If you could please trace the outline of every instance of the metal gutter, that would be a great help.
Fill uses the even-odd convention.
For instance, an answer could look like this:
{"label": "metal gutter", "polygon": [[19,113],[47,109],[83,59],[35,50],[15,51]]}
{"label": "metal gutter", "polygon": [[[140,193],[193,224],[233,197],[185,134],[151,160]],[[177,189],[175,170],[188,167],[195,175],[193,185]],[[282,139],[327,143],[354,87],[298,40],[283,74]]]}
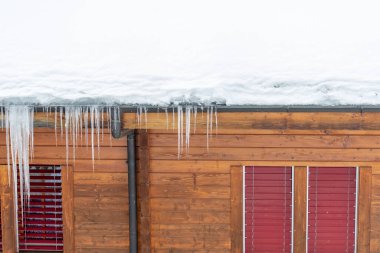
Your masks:
{"label": "metal gutter", "polygon": [[[309,105],[301,106],[295,105],[291,106],[275,105],[228,105],[210,105],[216,107],[218,112],[355,112],[359,113],[366,112],[380,112],[380,106],[319,106]],[[177,106],[172,105],[167,107],[152,106],[148,106],[144,107],[149,112],[165,113],[166,108],[170,113],[173,109],[177,112]],[[124,106],[120,106],[120,111],[127,113],[136,113],[136,107]],[[201,110],[201,106],[197,105],[198,109]],[[183,110],[185,110],[186,106],[182,106]]]}
{"label": "metal gutter", "polygon": [[128,154],[128,186],[129,208],[129,234],[130,248],[129,253],[138,253],[137,222],[137,203],[136,180],[136,171],[135,140],[135,130],[131,130],[127,132]]}
{"label": "metal gutter", "polygon": [[[210,106],[216,107],[218,112],[359,112],[357,113],[366,112],[380,112],[380,105],[341,105],[335,106],[327,105],[329,106],[317,105],[222,105],[212,104],[208,105],[190,104],[181,104],[184,111],[186,109],[186,105],[193,106],[197,106],[200,111],[202,107],[206,108]],[[171,112],[173,109],[177,112],[177,105],[159,106],[145,105],[111,105],[107,106],[103,105],[99,105],[99,108],[119,108],[121,112],[128,113],[136,113],[138,108],[143,107],[149,112],[164,113],[167,111]],[[59,108],[63,107],[63,111],[66,106],[77,106],[90,107],[94,105],[79,105],[61,105],[57,106],[53,105],[49,108],[49,112],[53,113],[57,110],[59,113]],[[47,112],[47,106],[40,106],[36,105],[38,106],[34,106],[34,112]],[[0,108],[4,108],[4,106],[0,106]]]}

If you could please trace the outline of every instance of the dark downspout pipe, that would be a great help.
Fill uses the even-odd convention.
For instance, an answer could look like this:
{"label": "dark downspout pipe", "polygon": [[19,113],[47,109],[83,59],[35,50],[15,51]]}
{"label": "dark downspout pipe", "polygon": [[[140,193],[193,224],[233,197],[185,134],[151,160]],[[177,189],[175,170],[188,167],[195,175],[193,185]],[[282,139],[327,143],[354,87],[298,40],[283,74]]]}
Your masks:
{"label": "dark downspout pipe", "polygon": [[136,182],[136,167],[135,144],[135,130],[129,130],[123,131],[121,124],[121,118],[120,111],[113,109],[111,113],[111,132],[113,137],[118,139],[127,134],[127,142],[128,164],[128,184],[129,206],[129,234],[130,246],[129,253],[138,253],[137,223],[137,205]]}
{"label": "dark downspout pipe", "polygon": [[136,168],[135,145],[135,130],[130,130],[127,135],[128,153],[128,181],[129,203],[129,227],[130,253],[138,253],[137,246],[137,205],[136,182]]}

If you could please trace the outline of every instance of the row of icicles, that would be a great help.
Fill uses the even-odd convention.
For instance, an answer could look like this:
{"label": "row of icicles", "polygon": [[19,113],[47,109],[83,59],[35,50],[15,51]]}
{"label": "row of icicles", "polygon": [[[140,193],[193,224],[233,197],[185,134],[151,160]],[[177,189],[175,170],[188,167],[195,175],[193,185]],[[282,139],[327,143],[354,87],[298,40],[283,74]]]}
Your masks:
{"label": "row of icicles", "polygon": [[[58,138],[65,138],[66,148],[66,163],[69,164],[69,148],[71,142],[72,150],[72,159],[75,164],[76,152],[79,142],[83,147],[83,140],[86,147],[91,146],[91,150],[93,169],[95,164],[95,150],[97,145],[98,159],[101,151],[100,144],[103,139],[104,129],[107,128],[111,132],[112,117],[114,123],[120,122],[120,111],[119,107],[107,106],[57,106],[55,107],[44,107],[43,111],[46,115],[46,127],[52,127],[51,116],[54,115],[54,125],[56,146],[58,142]],[[31,106],[6,106],[0,108],[2,117],[1,126],[6,131],[6,144],[9,186],[11,184],[10,179],[19,178],[19,184],[13,183],[15,215],[17,218],[18,203],[21,203],[22,216],[21,220],[23,221],[24,211],[24,205],[29,205],[30,193],[30,183],[29,168],[30,160],[33,160],[34,148],[34,121],[35,108]],[[180,105],[172,108],[159,108],[156,110],[164,110],[166,117],[166,129],[169,130],[169,110],[172,109],[172,126],[173,132],[177,126],[178,144],[178,160],[184,150],[188,151],[190,147],[190,135],[196,131],[198,112],[201,113],[202,121],[206,116],[206,145],[208,150],[209,144],[209,136],[217,132],[218,120],[216,106],[184,106]],[[138,128],[147,128],[148,124],[148,111],[146,107],[138,107],[136,111],[136,123]],[[110,133],[110,144],[112,147],[112,136]],[[20,195],[18,195],[18,184],[20,188]],[[16,232],[18,234],[18,227],[16,223]],[[20,196],[20,201],[18,201],[18,196]],[[174,118],[177,113],[177,119]]]}
{"label": "row of icicles", "polygon": [[[172,112],[172,123],[169,127],[169,108],[161,108],[164,110],[166,118],[166,128],[168,131],[171,127],[173,132],[177,126],[177,133],[178,139],[177,143],[178,151],[178,160],[184,151],[184,148],[188,153],[190,146],[190,138],[192,131],[195,135],[196,131],[198,112],[200,112],[201,116],[203,122],[206,116],[206,143],[207,151],[209,148],[209,137],[215,132],[217,135],[218,121],[217,106],[209,106],[205,107],[201,106],[185,106],[179,105],[179,106],[171,108]],[[136,113],[136,117],[138,128],[147,128],[148,124],[147,107],[138,107]],[[177,119],[174,117],[177,112]],[[160,108],[158,108],[157,111],[159,113]],[[193,124],[193,129],[190,128]]]}
{"label": "row of icicles", "polygon": [[[87,147],[91,146],[93,167],[94,169],[96,148],[99,158],[101,153],[100,143],[103,138],[104,129],[107,128],[111,131],[112,117],[115,122],[120,122],[120,111],[119,107],[107,106],[54,106],[52,107],[44,107],[43,111],[46,115],[46,126],[50,127],[54,126],[56,143],[58,138],[65,138],[66,146],[66,163],[69,164],[69,148],[71,142],[72,150],[72,158],[75,163],[77,145],[84,142]],[[29,162],[33,159],[34,141],[34,120],[35,108],[31,106],[6,106],[1,108],[0,114],[4,116],[0,126],[6,131],[6,143],[8,170],[8,174],[15,178],[19,173],[21,201],[22,208],[24,204],[24,196],[26,196],[25,201],[28,202],[30,197],[30,189]],[[188,151],[190,147],[190,134],[196,132],[197,117],[202,117],[202,121],[206,121],[206,145],[208,150],[209,144],[209,137],[213,132],[217,133],[218,119],[217,110],[215,106],[200,106],[180,105],[170,108],[157,108],[158,111],[163,110],[166,116],[166,130],[172,128],[173,132],[177,126],[178,144],[178,160],[185,150]],[[147,128],[148,124],[148,109],[145,107],[138,107],[136,111],[136,123],[139,128]],[[169,111],[172,111],[172,125],[169,127]],[[14,191],[16,197],[17,195],[17,184],[14,184]],[[54,116],[54,125],[50,122],[53,114]],[[112,146],[112,138],[110,133],[110,142]],[[17,200],[15,206],[17,211]],[[174,117],[177,113],[177,119]]]}

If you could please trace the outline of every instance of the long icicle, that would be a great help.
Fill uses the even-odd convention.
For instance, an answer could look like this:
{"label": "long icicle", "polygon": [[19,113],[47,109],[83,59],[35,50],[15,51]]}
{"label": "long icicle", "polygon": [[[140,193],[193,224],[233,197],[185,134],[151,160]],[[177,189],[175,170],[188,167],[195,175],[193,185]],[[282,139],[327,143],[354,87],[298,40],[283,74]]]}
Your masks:
{"label": "long icicle", "polygon": [[94,120],[95,122],[94,116],[95,112],[95,108],[93,105],[91,108],[90,106],[90,110],[91,128],[91,151],[92,157],[93,173],[95,170],[95,162],[94,145]]}

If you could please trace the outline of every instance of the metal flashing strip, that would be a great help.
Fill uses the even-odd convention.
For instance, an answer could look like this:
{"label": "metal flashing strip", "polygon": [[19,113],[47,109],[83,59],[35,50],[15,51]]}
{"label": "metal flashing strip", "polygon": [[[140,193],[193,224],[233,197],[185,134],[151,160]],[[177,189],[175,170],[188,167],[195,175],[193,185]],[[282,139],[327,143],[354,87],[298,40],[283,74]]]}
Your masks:
{"label": "metal flashing strip", "polygon": [[295,252],[294,251],[294,220],[295,210],[294,206],[295,196],[294,191],[295,187],[294,178],[294,166],[292,166],[292,190],[291,188],[292,194],[292,202],[291,206],[292,208],[291,213],[292,211],[291,215],[292,219],[291,217],[291,253]]}
{"label": "metal flashing strip", "polygon": [[306,246],[306,252],[308,252],[308,248],[309,232],[309,166],[307,166],[306,186]]}
{"label": "metal flashing strip", "polygon": [[[186,110],[186,106],[193,106],[199,109],[211,106],[217,108],[218,112],[354,112],[358,113],[367,112],[380,112],[380,105],[339,105],[335,106],[329,105],[323,106],[325,105],[229,105],[207,104],[203,105],[199,104],[179,104],[183,110]],[[136,113],[139,108],[143,107],[150,113],[165,113],[167,110],[178,109],[178,105],[171,104],[169,105],[143,105],[145,104],[137,105],[117,105],[119,104],[112,105],[80,104],[76,105],[69,104],[65,105],[52,105],[48,106],[34,105],[23,105],[34,107],[34,112],[46,112],[48,107],[50,112],[55,112],[59,108],[63,107],[63,108],[72,106],[85,107],[97,106],[100,108],[120,108],[122,113]],[[0,108],[5,108],[3,104]]]}
{"label": "metal flashing strip", "polygon": [[355,253],[357,252],[358,232],[358,201],[359,195],[358,197],[359,192],[359,189],[360,169],[358,165],[356,168],[356,185],[355,202],[355,229],[354,250]]}
{"label": "metal flashing strip", "polygon": [[246,166],[243,166],[243,171],[242,175],[243,179],[242,178],[243,182],[242,184],[243,190],[243,208],[242,207],[243,215],[243,227],[242,225],[243,231],[243,243],[242,247],[243,249],[243,253],[245,253],[245,240],[246,234],[245,228],[246,224],[245,223],[246,219],[245,214],[246,216],[245,205],[245,189],[246,185],[245,184],[245,180]]}

